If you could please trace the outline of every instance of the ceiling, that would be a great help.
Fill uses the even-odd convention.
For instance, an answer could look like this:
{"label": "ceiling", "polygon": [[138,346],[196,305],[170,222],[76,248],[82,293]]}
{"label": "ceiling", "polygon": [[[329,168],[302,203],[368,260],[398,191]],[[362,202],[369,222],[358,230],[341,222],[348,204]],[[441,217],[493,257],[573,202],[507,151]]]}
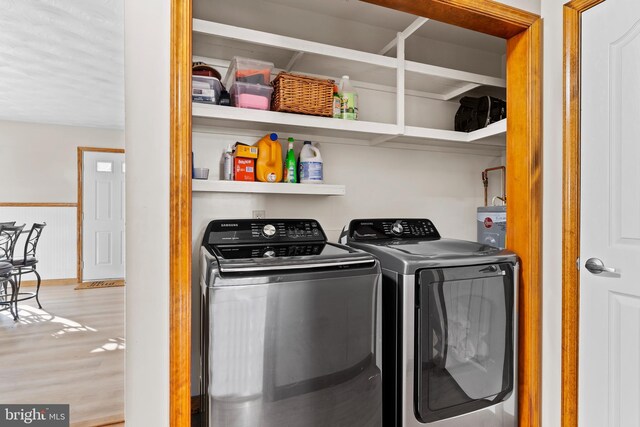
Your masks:
{"label": "ceiling", "polygon": [[124,53],[123,0],[0,0],[0,100],[0,120],[9,120],[107,128],[124,128]]}

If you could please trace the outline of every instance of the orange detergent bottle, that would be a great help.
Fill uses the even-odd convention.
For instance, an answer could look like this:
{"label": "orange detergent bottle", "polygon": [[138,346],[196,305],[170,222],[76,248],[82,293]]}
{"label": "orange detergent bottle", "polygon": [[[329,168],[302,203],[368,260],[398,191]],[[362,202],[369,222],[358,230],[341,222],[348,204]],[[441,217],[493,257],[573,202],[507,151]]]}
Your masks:
{"label": "orange detergent bottle", "polygon": [[283,161],[282,148],[278,140],[278,136],[275,132],[264,136],[257,142],[258,150],[258,158],[256,162],[256,177],[258,181],[265,182],[278,182],[282,181],[283,175]]}

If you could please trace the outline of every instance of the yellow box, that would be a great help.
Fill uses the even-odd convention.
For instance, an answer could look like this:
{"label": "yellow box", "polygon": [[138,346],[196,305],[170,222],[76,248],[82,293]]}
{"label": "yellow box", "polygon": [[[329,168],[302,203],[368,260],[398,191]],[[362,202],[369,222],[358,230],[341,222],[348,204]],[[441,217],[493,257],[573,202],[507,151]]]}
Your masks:
{"label": "yellow box", "polygon": [[245,144],[239,143],[235,143],[233,152],[236,157],[246,158],[257,159],[258,155],[258,147],[254,146],[250,146]]}

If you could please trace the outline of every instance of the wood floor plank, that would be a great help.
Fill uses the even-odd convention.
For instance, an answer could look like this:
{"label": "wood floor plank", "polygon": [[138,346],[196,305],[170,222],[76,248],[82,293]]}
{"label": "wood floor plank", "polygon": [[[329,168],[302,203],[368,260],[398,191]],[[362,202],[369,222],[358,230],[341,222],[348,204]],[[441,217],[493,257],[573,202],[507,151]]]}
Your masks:
{"label": "wood floor plank", "polygon": [[[14,322],[8,310],[0,311],[0,366],[4,367],[0,376],[0,402],[29,404],[38,403],[70,403],[71,425],[75,427],[90,427],[106,425],[123,426],[124,412],[124,287],[117,287],[82,290],[74,290],[76,283],[71,281],[67,284],[53,284],[40,288],[40,300],[44,309],[38,309],[34,299],[22,302],[19,307],[20,321]],[[24,291],[32,291],[33,287],[24,287]]]}

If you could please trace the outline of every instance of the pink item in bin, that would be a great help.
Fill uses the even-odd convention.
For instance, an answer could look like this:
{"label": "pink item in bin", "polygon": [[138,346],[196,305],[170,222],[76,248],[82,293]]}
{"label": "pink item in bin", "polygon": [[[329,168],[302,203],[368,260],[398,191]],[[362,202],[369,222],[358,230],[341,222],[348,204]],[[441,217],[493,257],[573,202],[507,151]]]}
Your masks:
{"label": "pink item in bin", "polygon": [[246,94],[242,94],[237,96],[236,101],[236,106],[243,108],[248,108],[264,110],[269,110],[269,99],[259,95]]}
{"label": "pink item in bin", "polygon": [[231,88],[230,93],[232,105],[236,107],[265,110],[269,110],[273,88],[270,86],[238,82],[235,82]]}

